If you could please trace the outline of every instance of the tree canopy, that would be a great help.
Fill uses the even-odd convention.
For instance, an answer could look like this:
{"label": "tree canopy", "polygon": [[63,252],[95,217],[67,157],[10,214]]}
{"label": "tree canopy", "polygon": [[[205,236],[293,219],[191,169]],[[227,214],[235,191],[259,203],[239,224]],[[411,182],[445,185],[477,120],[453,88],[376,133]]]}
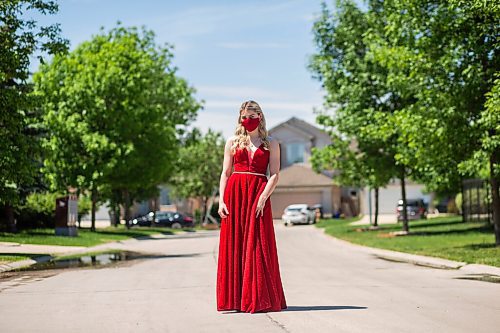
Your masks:
{"label": "tree canopy", "polygon": [[176,75],[177,68],[172,63],[173,54],[171,45],[159,46],[155,44],[153,32],[145,29],[127,28],[119,26],[108,32],[104,31],[78,46],[66,55],[56,55],[51,62],[41,66],[40,71],[34,75],[36,94],[43,102],[44,124],[48,132],[43,143],[46,152],[44,170],[55,190],[70,186],[92,191],[96,201],[98,192],[102,200],[117,196],[109,194],[117,191],[122,192],[125,204],[129,205],[134,200],[134,193],[149,192],[171,177],[178,154],[178,137],[182,128],[194,120],[201,105],[193,97],[195,89],[189,86],[186,80]]}

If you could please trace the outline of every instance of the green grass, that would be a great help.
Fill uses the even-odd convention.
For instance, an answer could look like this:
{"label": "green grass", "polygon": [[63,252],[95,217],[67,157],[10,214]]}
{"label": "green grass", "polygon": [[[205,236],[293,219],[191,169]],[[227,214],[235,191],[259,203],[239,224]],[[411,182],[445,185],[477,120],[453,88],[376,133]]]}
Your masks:
{"label": "green grass", "polygon": [[123,224],[116,227],[98,228],[94,233],[88,229],[78,229],[78,236],[75,237],[55,235],[55,229],[49,228],[25,230],[17,233],[0,232],[0,242],[15,242],[23,244],[61,245],[64,246],[92,246],[104,243],[152,235],[153,234],[173,234],[181,230],[192,231],[196,230],[195,228],[175,229],[159,227],[134,227],[127,230]]}
{"label": "green grass", "polygon": [[493,231],[493,226],[483,222],[461,222],[461,216],[453,216],[451,217],[441,217],[424,220],[413,221],[409,222],[410,235],[402,236],[391,236],[389,232],[402,230],[402,224],[380,224],[378,230],[366,230],[367,225],[355,226],[348,224],[357,219],[343,220],[333,219],[323,220],[317,223],[317,227],[325,228],[326,234],[355,243],[372,247],[443,258],[470,263],[485,264],[500,267],[500,248],[495,246],[495,237]]}

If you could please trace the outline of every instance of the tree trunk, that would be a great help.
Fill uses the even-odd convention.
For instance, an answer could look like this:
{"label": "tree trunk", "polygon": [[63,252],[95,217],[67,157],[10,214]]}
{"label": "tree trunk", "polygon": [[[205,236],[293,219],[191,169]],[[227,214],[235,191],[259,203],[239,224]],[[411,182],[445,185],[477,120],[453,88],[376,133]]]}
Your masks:
{"label": "tree trunk", "polygon": [[7,219],[8,228],[7,230],[12,233],[16,233],[17,231],[17,227],[15,218],[14,214],[14,210],[11,204],[10,203],[6,203],[5,207],[5,211]]}
{"label": "tree trunk", "polygon": [[405,172],[403,167],[401,174],[401,186],[402,196],[403,206],[402,210],[403,216],[403,231],[407,232],[409,231],[408,220],[407,207],[406,196],[405,177]]}
{"label": "tree trunk", "polygon": [[155,225],[156,219],[156,209],[157,211],[156,202],[156,198],[153,198],[152,201],[152,206],[151,204],[153,213],[151,224],[150,226],[153,227]]}
{"label": "tree trunk", "polygon": [[126,188],[123,193],[124,195],[124,215],[126,228],[129,229],[130,227],[129,221],[130,219],[130,195],[128,190]]}
{"label": "tree trunk", "polygon": [[378,225],[379,206],[379,187],[375,187],[375,215],[374,222],[373,226],[377,227]]}
{"label": "tree trunk", "polygon": [[117,228],[120,223],[120,210],[118,202],[117,204],[116,202],[113,208],[114,210],[114,226]]}
{"label": "tree trunk", "polygon": [[494,151],[490,157],[490,182],[492,197],[492,205],[493,219],[495,238],[496,247],[500,247],[500,202],[499,185],[499,181],[497,177],[495,177],[494,168],[496,162],[498,157],[498,151]]}
{"label": "tree trunk", "polygon": [[205,225],[206,225],[207,221],[207,215],[208,197],[203,197],[203,220],[202,224]]}
{"label": "tree trunk", "polygon": [[110,221],[111,225],[115,227],[118,227],[120,221],[119,217],[120,213],[119,208],[119,204],[115,202],[113,201],[115,200],[110,200],[110,211],[109,209]]}
{"label": "tree trunk", "polygon": [[96,189],[92,189],[91,192],[91,203],[92,201],[91,210],[91,231],[96,231],[95,226],[95,217],[96,209],[97,195],[97,191]]}

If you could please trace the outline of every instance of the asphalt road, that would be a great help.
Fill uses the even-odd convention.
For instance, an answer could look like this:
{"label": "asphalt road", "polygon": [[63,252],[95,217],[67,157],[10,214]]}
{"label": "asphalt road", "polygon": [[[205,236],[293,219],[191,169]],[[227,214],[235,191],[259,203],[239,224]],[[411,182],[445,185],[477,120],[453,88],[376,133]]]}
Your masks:
{"label": "asphalt road", "polygon": [[86,268],[24,274],[16,277],[0,279],[0,332],[267,332],[371,332],[492,332],[500,328],[500,284],[464,279],[463,273],[453,270],[436,269],[382,260],[345,243],[336,241],[312,225],[285,228],[280,222],[275,225],[282,278],[288,309],[281,312],[254,313],[217,312],[215,301],[216,266],[218,242],[218,230],[173,237],[135,241],[124,244],[123,248],[157,254],[150,259],[130,262],[124,265],[95,269]]}

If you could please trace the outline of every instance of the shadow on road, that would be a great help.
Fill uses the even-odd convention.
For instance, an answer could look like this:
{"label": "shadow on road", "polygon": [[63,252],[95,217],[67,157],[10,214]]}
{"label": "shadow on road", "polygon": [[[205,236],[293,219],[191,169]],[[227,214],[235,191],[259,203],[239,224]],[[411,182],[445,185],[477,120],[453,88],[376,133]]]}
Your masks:
{"label": "shadow on road", "polygon": [[367,307],[359,306],[288,306],[287,308],[282,310],[283,312],[290,311],[314,311],[333,310],[340,310],[361,309],[367,309]]}

